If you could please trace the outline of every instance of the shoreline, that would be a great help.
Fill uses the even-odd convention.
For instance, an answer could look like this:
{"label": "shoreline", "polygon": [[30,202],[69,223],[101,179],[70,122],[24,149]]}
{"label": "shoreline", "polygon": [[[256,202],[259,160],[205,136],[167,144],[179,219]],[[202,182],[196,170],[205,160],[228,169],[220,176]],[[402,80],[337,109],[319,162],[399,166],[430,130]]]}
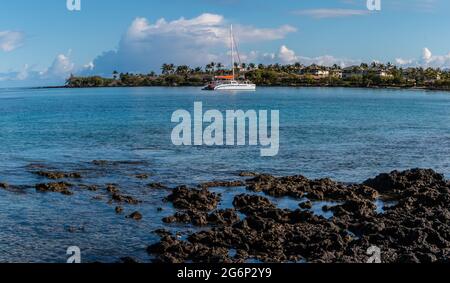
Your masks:
{"label": "shoreline", "polygon": [[[327,88],[332,89],[336,88],[353,89],[365,89],[398,90],[416,90],[429,91],[436,92],[434,91],[450,92],[450,89],[446,88],[417,87],[388,86],[343,86],[339,85],[335,86],[325,85],[263,85],[256,88],[264,88]],[[154,85],[155,86],[87,86],[81,87],[59,86],[52,86],[30,87],[22,87],[25,89],[93,89],[100,88],[98,89],[107,88],[176,88],[182,88],[186,87],[193,88],[202,87],[198,85],[186,85],[172,86],[162,85],[158,86]]]}
{"label": "shoreline", "polygon": [[[450,240],[447,223],[449,219],[450,183],[441,175],[431,170],[413,169],[381,174],[360,184],[345,185],[329,179],[310,180],[302,176],[277,177],[248,172],[240,175],[249,177],[242,182],[213,182],[201,185],[199,189],[191,189],[182,186],[174,189],[166,199],[181,211],[162,220],[166,223],[186,223],[210,229],[188,235],[187,240],[181,240],[164,230],[157,231],[161,241],[148,247],[147,251],[151,254],[156,254],[158,262],[173,263],[182,263],[188,261],[203,263],[245,263],[251,261],[268,263],[272,262],[311,263],[368,263],[368,251],[375,248],[380,251],[380,262],[388,263],[414,263],[447,262],[450,251]],[[232,209],[214,211],[221,196],[210,192],[209,187],[222,186],[231,188],[245,185],[248,192],[234,196]],[[274,204],[268,197],[277,198],[289,197],[299,201],[297,209],[283,209]],[[314,204],[321,201],[335,202],[321,207],[322,211],[332,213],[330,219],[312,212]],[[376,202],[384,203],[381,211],[378,210]]]}
{"label": "shoreline", "polygon": [[[342,183],[327,178],[312,180],[300,175],[280,177],[252,172],[236,172],[236,179],[225,181],[212,181],[191,186],[170,187],[163,183],[150,183],[150,174],[137,173],[132,177],[143,182],[136,191],[128,191],[119,185],[87,182],[88,174],[84,171],[59,171],[40,165],[29,166],[29,172],[40,178],[41,183],[24,187],[0,183],[0,190],[10,194],[21,193],[32,197],[57,196],[67,204],[74,195],[86,194],[96,206],[106,201],[111,214],[131,225],[153,221],[149,211],[161,219],[158,229],[149,232],[161,240],[146,243],[150,262],[179,263],[192,262],[205,263],[292,262],[329,263],[333,262],[362,263],[367,261],[367,250],[375,246],[381,250],[382,262],[390,263],[447,262],[450,254],[450,238],[447,224],[450,219],[450,181],[440,174],[430,169],[414,169],[380,174],[361,183]],[[133,164],[128,162],[93,160],[93,170],[103,170],[121,165],[127,167]],[[163,196],[160,202],[149,204],[139,191]],[[67,233],[83,233],[84,228],[72,227],[70,223],[65,223],[68,227]],[[127,261],[137,262],[134,254],[124,255],[110,255],[118,259],[126,255]],[[84,237],[95,237],[108,235],[93,233]],[[292,202],[288,208],[281,206],[288,199]],[[160,213],[167,210],[172,213]]]}

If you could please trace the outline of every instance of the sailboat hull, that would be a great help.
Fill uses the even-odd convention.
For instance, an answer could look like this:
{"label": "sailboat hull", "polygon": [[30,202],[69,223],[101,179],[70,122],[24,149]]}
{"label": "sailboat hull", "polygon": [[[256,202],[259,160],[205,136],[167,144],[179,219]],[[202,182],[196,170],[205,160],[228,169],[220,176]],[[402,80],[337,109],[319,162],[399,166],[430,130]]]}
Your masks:
{"label": "sailboat hull", "polygon": [[256,85],[254,84],[241,84],[237,83],[239,84],[221,84],[214,87],[214,90],[219,91],[255,91],[256,89]]}

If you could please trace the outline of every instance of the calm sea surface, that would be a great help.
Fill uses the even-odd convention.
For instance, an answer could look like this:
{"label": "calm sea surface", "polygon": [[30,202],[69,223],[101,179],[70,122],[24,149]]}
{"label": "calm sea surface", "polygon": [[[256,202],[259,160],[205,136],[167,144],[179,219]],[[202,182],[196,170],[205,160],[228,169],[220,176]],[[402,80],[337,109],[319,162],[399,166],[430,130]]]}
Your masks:
{"label": "calm sea surface", "polygon": [[[150,260],[144,249],[159,238],[151,232],[158,228],[167,228],[185,233],[195,228],[188,226],[165,226],[160,219],[175,212],[163,199],[169,192],[148,189],[145,185],[151,182],[160,182],[170,186],[185,184],[193,185],[216,179],[237,179],[238,171],[254,171],[282,175],[301,174],[311,178],[329,177],[344,182],[359,182],[383,172],[417,167],[432,168],[450,177],[450,93],[401,90],[303,88],[260,88],[254,93],[238,93],[234,94],[203,92],[196,88],[112,88],[108,89],[62,89],[36,90],[22,89],[0,90],[0,180],[16,187],[10,190],[0,190],[0,261],[25,262],[65,262],[67,246],[79,246],[82,251],[82,260],[114,262],[123,256],[132,256],[143,261]],[[233,110],[280,110],[280,152],[274,158],[260,157],[260,147],[174,147],[169,136],[175,124],[170,122],[174,110],[185,109],[192,112],[195,101],[202,101],[204,109]],[[123,192],[144,201],[140,206],[124,206],[126,214],[138,210],[145,216],[139,223],[114,213],[114,205],[108,204],[108,196],[103,191],[93,192],[75,188],[73,197],[52,193],[44,194],[35,192],[33,185],[49,181],[33,174],[37,167],[80,173],[85,177],[72,183],[104,186],[108,183],[117,184]],[[225,195],[221,207],[229,207],[232,196]],[[93,165],[92,160],[107,160],[111,162],[103,166]],[[136,179],[135,174],[151,174],[148,180]],[[279,204],[289,207],[285,200],[279,200]],[[161,212],[157,211],[158,206],[165,209]]]}

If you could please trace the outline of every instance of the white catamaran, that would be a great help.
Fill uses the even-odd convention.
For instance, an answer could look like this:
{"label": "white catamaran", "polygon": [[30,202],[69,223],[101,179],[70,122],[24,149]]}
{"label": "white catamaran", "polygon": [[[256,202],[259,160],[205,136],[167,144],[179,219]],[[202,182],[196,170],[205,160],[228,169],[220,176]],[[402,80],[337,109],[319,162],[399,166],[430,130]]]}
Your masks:
{"label": "white catamaran", "polygon": [[235,61],[234,54],[236,48],[236,52],[239,58],[239,55],[236,43],[234,39],[233,31],[233,27],[231,25],[230,30],[231,52],[231,59],[232,75],[224,76],[216,76],[214,81],[210,82],[207,86],[204,87],[204,90],[231,91],[256,91],[256,85],[247,80],[241,81],[235,79]]}

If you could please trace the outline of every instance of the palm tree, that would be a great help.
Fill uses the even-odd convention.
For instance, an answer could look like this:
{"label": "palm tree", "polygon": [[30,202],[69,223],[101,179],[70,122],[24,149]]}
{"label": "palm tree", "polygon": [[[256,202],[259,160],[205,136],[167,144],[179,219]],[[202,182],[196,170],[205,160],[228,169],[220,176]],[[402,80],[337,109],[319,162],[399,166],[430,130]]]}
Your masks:
{"label": "palm tree", "polygon": [[294,65],[295,71],[298,72],[302,69],[302,66],[300,62],[296,62]]}
{"label": "palm tree", "polygon": [[240,68],[239,63],[235,62],[233,67],[235,71],[235,72],[239,72]]}
{"label": "palm tree", "polygon": [[187,75],[185,74],[189,73],[190,68],[188,67],[190,66],[184,65],[180,65],[182,66],[178,66],[175,72],[180,75]]}
{"label": "palm tree", "polygon": [[207,64],[205,67],[205,71],[208,73],[211,73],[213,69],[212,65],[211,64]]}
{"label": "palm tree", "polygon": [[168,64],[164,63],[161,67],[162,74],[167,74],[169,67],[168,69]]}
{"label": "palm tree", "polygon": [[219,74],[224,73],[222,72],[223,70],[224,65],[223,64],[219,62],[219,64],[218,62],[216,66],[217,68],[217,72],[218,70]]}
{"label": "palm tree", "polygon": [[211,62],[210,64],[212,72],[214,73],[215,72],[215,68],[216,64],[215,62]]}
{"label": "palm tree", "polygon": [[174,64],[168,64],[164,63],[161,68],[162,72],[164,75],[169,74],[173,74],[175,68]]}

